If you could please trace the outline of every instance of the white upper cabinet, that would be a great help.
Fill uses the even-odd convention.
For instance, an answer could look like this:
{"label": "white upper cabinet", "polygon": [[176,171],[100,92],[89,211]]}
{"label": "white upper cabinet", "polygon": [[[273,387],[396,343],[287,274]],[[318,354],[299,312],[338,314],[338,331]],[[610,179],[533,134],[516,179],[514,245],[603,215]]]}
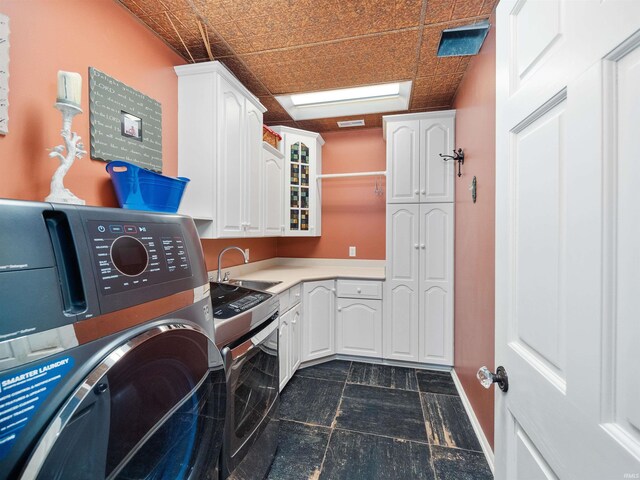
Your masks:
{"label": "white upper cabinet", "polygon": [[455,111],[448,111],[389,116],[384,117],[384,131],[387,143],[387,203],[438,203],[454,201],[454,188],[455,166],[453,160],[445,161],[439,154],[451,155],[455,145],[454,131]]}
{"label": "white upper cabinet", "polygon": [[285,161],[285,190],[284,197],[285,215],[284,236],[321,236],[321,187],[316,180],[318,175],[322,173],[322,147],[324,140],[318,133],[280,126],[276,126],[272,129],[277,132],[283,137],[280,145]]}
{"label": "white upper cabinet", "polygon": [[267,143],[263,141],[263,156],[264,174],[262,178],[262,187],[264,191],[263,197],[264,201],[261,206],[264,229],[264,235],[270,237],[281,236],[284,231],[284,186],[285,182],[284,163],[284,155]]}
{"label": "white upper cabinet", "polygon": [[246,112],[247,112],[246,131],[248,138],[246,145],[247,150],[246,161],[246,180],[245,209],[244,213],[245,231],[246,235],[255,237],[264,235],[264,222],[263,218],[262,205],[265,193],[263,179],[265,171],[265,167],[263,155],[263,143],[262,139],[263,125],[263,115],[261,110],[254,105],[248,102]]}
{"label": "white upper cabinet", "polygon": [[218,61],[174,67],[178,77],[179,97],[178,124],[178,174],[192,179],[183,197],[180,212],[194,217],[201,238],[264,236],[264,228],[262,207],[264,166],[262,154],[262,132],[263,114],[266,110],[254,96]]}

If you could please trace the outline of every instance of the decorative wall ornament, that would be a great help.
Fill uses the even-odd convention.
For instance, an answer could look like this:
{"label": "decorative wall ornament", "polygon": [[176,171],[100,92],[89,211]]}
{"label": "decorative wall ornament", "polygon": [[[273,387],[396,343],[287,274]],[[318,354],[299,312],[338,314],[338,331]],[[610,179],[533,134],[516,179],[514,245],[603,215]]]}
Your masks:
{"label": "decorative wall ornament", "polygon": [[[58,97],[55,106],[62,114],[63,124],[61,135],[64,140],[65,144],[54,147],[49,154],[49,158],[56,158],[60,161],[60,165],[55,171],[51,181],[51,191],[44,201],[51,202],[84,205],[85,201],[79,198],[68,189],[64,187],[63,180],[76,158],[82,158],[86,153],[80,137],[75,132],[71,132],[71,124],[74,116],[83,112],[80,107],[81,89],[81,77],[78,73],[58,71]],[[67,154],[63,154],[66,148]]]}
{"label": "decorative wall ornament", "polygon": [[89,71],[90,137],[90,151],[92,159],[107,161],[116,160],[123,160],[153,171],[162,172],[162,117],[161,104],[155,100],[90,66]]}
{"label": "decorative wall ornament", "polygon": [[9,17],[0,13],[0,134],[5,136],[8,132],[8,126],[9,86],[8,82],[9,78]]}
{"label": "decorative wall ornament", "polygon": [[455,148],[452,155],[439,154],[439,156],[443,158],[444,161],[452,160],[458,162],[458,171],[457,176],[460,177],[462,176],[461,169],[461,165],[463,165],[465,157],[462,148],[459,148],[456,152]]}

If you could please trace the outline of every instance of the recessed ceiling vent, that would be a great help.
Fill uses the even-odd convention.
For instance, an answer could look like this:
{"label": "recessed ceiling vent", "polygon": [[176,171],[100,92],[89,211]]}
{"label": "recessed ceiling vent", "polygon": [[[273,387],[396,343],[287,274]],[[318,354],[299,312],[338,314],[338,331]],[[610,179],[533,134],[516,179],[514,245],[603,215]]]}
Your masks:
{"label": "recessed ceiling vent", "polygon": [[340,128],[354,127],[363,126],[365,125],[364,119],[357,119],[359,120],[338,121],[337,123]]}
{"label": "recessed ceiling vent", "polygon": [[437,54],[438,57],[461,56],[476,55],[479,51],[488,33],[490,25],[487,19],[481,22],[469,25],[443,30],[440,41]]}

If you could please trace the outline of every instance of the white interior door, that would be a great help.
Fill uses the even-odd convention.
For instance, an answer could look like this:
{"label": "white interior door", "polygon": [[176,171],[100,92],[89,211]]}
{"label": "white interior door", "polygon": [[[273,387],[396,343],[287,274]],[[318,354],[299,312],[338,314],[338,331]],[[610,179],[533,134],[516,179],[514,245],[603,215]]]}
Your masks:
{"label": "white interior door", "polygon": [[638,347],[640,299],[640,215],[635,192],[640,181],[640,2],[617,0],[501,0],[497,12],[496,353],[496,365],[504,365],[510,378],[507,394],[496,389],[496,424],[495,451],[497,479],[609,479],[640,478],[640,351]]}

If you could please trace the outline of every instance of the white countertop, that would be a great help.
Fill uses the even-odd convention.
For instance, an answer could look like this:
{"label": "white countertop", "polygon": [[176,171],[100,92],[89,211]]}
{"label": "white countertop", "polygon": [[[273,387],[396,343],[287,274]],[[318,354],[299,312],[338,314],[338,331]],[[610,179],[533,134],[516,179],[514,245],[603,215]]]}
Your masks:
{"label": "white countertop", "polygon": [[[256,262],[263,265],[256,265],[255,269],[251,268],[251,271],[246,271],[250,264],[242,268],[232,267],[223,271],[230,270],[232,279],[271,281],[279,281],[282,282],[268,289],[268,292],[276,294],[284,291],[293,286],[302,282],[333,279],[337,278],[371,280],[381,281],[385,279],[385,269],[382,262],[371,262],[371,266],[363,266],[362,262],[353,262],[353,266],[347,261],[342,260],[333,265],[330,260],[315,263],[295,265],[295,260],[287,258],[287,261],[280,261],[287,264],[277,264],[280,262]],[[210,276],[216,273],[210,272]]]}

